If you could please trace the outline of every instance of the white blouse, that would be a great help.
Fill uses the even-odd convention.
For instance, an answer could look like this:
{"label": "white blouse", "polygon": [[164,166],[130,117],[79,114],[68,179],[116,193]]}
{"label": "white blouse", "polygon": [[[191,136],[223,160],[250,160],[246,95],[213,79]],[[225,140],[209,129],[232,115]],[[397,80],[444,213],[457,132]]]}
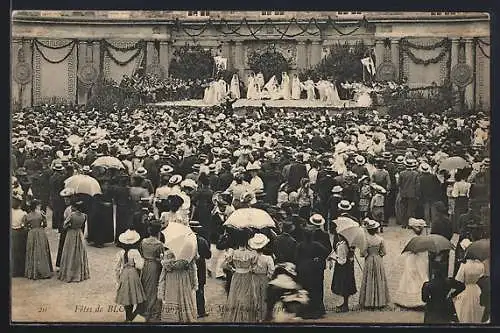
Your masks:
{"label": "white blouse", "polygon": [[[137,249],[130,249],[128,252],[128,265],[133,265],[137,270],[142,270],[144,264],[144,260],[143,258]],[[115,277],[118,282],[121,273],[123,269],[126,264],[124,262],[124,258],[125,250],[121,249],[115,256],[114,263]]]}
{"label": "white blouse", "polygon": [[24,216],[28,215],[27,214],[26,212],[21,209],[16,209],[12,208],[11,211],[11,228],[14,229],[21,229],[22,227],[22,223]]}

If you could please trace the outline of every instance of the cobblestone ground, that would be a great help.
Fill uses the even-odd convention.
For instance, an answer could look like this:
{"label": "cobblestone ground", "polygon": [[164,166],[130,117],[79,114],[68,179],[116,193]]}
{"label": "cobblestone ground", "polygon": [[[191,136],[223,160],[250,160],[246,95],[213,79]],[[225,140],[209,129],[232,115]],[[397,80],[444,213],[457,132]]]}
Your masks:
{"label": "cobblestone ground", "polygon": [[[58,280],[55,276],[50,279],[33,281],[23,278],[13,278],[11,288],[12,302],[11,319],[16,322],[124,322],[124,313],[122,308],[114,303],[115,293],[115,286],[112,263],[113,257],[118,250],[115,246],[110,244],[103,248],[87,247],[90,270],[90,279],[79,283],[65,283]],[[349,304],[351,311],[347,313],[335,313],[335,306],[342,302],[341,298],[332,294],[330,290],[332,271],[328,269],[325,273],[325,304],[327,308],[327,315],[323,319],[313,321],[324,323],[423,323],[423,312],[403,310],[391,304],[383,310],[373,311],[359,310],[358,305],[358,293],[350,298]],[[410,236],[409,231],[396,226],[390,226],[385,228],[383,236],[385,240],[388,254],[384,258],[384,262],[390,291],[394,292],[397,288],[402,270],[401,251]],[[208,316],[201,321],[212,322],[220,321],[220,307],[225,303],[226,297],[223,287],[223,281],[214,279],[208,278],[205,293]],[[49,221],[49,226],[46,230],[50,245],[53,262],[55,263],[59,233],[51,228]],[[360,266],[355,264],[355,272],[358,290],[361,282],[361,271]],[[363,267],[363,259],[358,256],[360,264]]]}

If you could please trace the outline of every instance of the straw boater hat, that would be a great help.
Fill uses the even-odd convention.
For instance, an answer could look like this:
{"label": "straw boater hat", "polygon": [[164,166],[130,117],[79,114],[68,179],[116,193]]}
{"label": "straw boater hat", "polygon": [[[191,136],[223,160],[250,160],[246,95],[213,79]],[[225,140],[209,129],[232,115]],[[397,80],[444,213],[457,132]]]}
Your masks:
{"label": "straw boater hat", "polygon": [[366,175],[363,175],[358,181],[358,183],[360,183],[367,179],[368,179],[370,178]]}
{"label": "straw boater hat", "polygon": [[251,163],[249,162],[246,167],[246,170],[249,171],[253,171],[260,170],[261,168],[257,161],[253,163]]}
{"label": "straw boater hat", "polygon": [[119,235],[119,239],[118,239],[120,243],[129,245],[137,243],[140,239],[141,238],[139,234],[136,231],[128,229],[128,230]]}
{"label": "straw boater hat", "polygon": [[99,148],[97,143],[93,142],[94,143],[91,143],[89,148],[92,150],[97,150]]}
{"label": "straw boater hat", "polygon": [[350,202],[347,200],[341,200],[338,204],[337,206],[340,210],[345,211],[349,211],[354,207],[354,203]]}
{"label": "straw boater hat", "polygon": [[152,147],[148,149],[147,153],[149,156],[153,156],[157,154],[157,152],[156,148]]}
{"label": "straw boater hat", "polygon": [[431,172],[431,168],[429,164],[424,162],[420,164],[419,169],[420,171],[425,173],[429,173]]}
{"label": "straw boater hat", "polygon": [[62,163],[58,162],[56,163],[55,163],[52,169],[55,171],[63,171],[64,169],[64,165],[63,167]]}
{"label": "straw boater hat", "polygon": [[317,226],[321,226],[325,224],[325,220],[323,216],[320,214],[314,214],[310,217],[309,221],[312,225]]}
{"label": "straw boater hat", "polygon": [[197,229],[202,228],[202,226],[199,221],[191,221],[190,220],[189,225],[192,229]]}
{"label": "straw boater hat", "polygon": [[374,220],[370,219],[366,219],[364,220],[365,224],[365,227],[367,230],[374,229],[378,228],[380,225],[380,223]]}
{"label": "straw boater hat", "polygon": [[136,170],[135,174],[136,176],[145,177],[147,175],[147,171],[144,167],[140,167]]}
{"label": "straw boater hat", "polygon": [[415,169],[418,165],[418,164],[417,160],[413,159],[407,159],[404,161],[404,165],[408,168],[411,169]]}
{"label": "straw boater hat", "polygon": [[85,164],[82,168],[82,172],[87,173],[91,171],[91,170],[90,166],[86,165]]}
{"label": "straw boater hat", "polygon": [[180,184],[182,181],[182,176],[177,174],[170,177],[169,182],[169,184],[174,185]]}
{"label": "straw boater hat", "polygon": [[405,162],[405,160],[404,156],[400,155],[396,157],[395,162],[398,164],[404,164]]}
{"label": "straw boater hat", "polygon": [[214,173],[216,170],[216,165],[214,164],[210,164],[209,167],[209,171],[210,173]]}
{"label": "straw boater hat", "polygon": [[289,276],[285,274],[279,274],[275,279],[270,281],[269,284],[282,289],[290,290],[294,290],[298,288],[299,287],[297,283]]}
{"label": "straw boater hat", "polygon": [[160,175],[164,175],[172,173],[174,170],[174,168],[172,166],[168,165],[163,165],[160,169]]}
{"label": "straw boater hat", "polygon": [[354,160],[357,165],[364,165],[366,163],[366,159],[361,155],[357,155]]}
{"label": "straw boater hat", "polygon": [[252,191],[247,191],[243,193],[240,198],[240,202],[244,203],[251,204],[251,205],[257,203],[256,197],[254,192]]}
{"label": "straw boater hat", "polygon": [[341,193],[343,190],[343,188],[341,187],[342,186],[336,185],[332,188],[332,192],[335,193]]}
{"label": "straw boater hat", "polygon": [[255,250],[260,249],[267,245],[268,244],[270,240],[269,239],[266,235],[260,233],[256,233],[248,242],[249,247]]}
{"label": "straw boater hat", "polygon": [[426,221],[422,219],[410,218],[409,217],[408,225],[409,227],[418,228],[423,228],[427,226],[427,225]]}
{"label": "straw boater hat", "polygon": [[75,191],[73,189],[69,188],[65,188],[60,192],[60,196],[63,197],[69,197],[75,194]]}

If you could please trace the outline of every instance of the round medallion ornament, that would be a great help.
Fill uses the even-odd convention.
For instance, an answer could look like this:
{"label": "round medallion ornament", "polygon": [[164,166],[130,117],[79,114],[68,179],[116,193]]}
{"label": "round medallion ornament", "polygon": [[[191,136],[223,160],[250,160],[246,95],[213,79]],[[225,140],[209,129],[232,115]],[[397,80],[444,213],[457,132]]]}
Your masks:
{"label": "round medallion ornament", "polygon": [[396,78],[396,69],[395,65],[391,62],[384,62],[378,66],[376,74],[376,77],[378,81],[394,81]]}
{"label": "round medallion ornament", "polygon": [[161,79],[165,78],[166,72],[163,66],[157,63],[155,64],[154,64],[147,66],[146,71],[149,74],[156,76]]}
{"label": "round medallion ornament", "polygon": [[78,73],[78,77],[79,79],[83,84],[90,85],[96,82],[99,74],[98,70],[94,67],[92,63],[87,63],[79,69]]}
{"label": "round medallion ornament", "polygon": [[454,84],[458,87],[462,88],[467,86],[467,85],[471,83],[473,76],[473,71],[471,67],[467,64],[463,63],[459,63],[452,68],[450,76],[451,82]]}
{"label": "round medallion ornament", "polygon": [[14,79],[17,83],[22,84],[27,84],[31,81],[32,75],[32,71],[31,67],[28,63],[24,62],[20,62],[15,66],[14,71]]}

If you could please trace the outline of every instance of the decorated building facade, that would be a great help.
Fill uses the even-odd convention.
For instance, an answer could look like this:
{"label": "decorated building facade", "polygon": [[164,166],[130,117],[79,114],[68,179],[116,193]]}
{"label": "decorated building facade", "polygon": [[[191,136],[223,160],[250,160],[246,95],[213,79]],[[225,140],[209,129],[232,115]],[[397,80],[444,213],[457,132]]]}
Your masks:
{"label": "decorated building facade", "polygon": [[411,87],[439,86],[451,82],[454,89],[461,92],[468,107],[485,110],[490,107],[490,19],[488,13],[428,12],[317,12],[266,11],[250,12],[201,10],[203,11],[70,11],[62,12],[44,11],[14,12],[12,19],[11,64],[12,68],[12,100],[19,105],[26,106],[55,102],[85,104],[99,80],[105,78],[120,82],[124,75],[131,75],[140,67],[167,75],[175,50],[186,45],[198,45],[210,51],[213,55],[226,59],[228,68],[235,70],[243,78],[250,70],[248,63],[249,53],[270,50],[280,52],[290,63],[292,73],[312,67],[319,63],[333,45],[363,43],[373,50],[375,55],[376,79],[405,82]]}

